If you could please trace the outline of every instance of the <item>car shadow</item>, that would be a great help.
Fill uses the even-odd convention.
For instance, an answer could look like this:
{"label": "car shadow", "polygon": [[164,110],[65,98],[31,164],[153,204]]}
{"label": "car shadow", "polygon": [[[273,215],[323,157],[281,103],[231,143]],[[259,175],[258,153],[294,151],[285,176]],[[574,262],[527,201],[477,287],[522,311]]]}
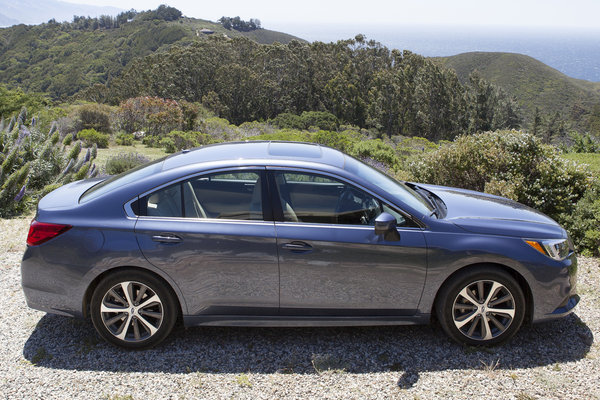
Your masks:
{"label": "car shadow", "polygon": [[293,373],[310,374],[330,370],[345,370],[351,373],[367,373],[392,371],[400,373],[398,386],[409,387],[415,384],[421,372],[455,369],[502,369],[527,368],[579,360],[587,354],[594,340],[592,332],[585,323],[574,314],[559,320],[525,327],[509,342],[499,347],[483,348],[462,346],[448,339],[439,326],[354,327],[334,328],[233,328],[216,327],[178,328],[167,341],[155,348],[143,351],[127,351],[108,344],[99,338],[90,322],[48,314],[42,317],[25,344],[22,355],[33,364],[49,368],[119,372],[153,372],[182,373],[198,371],[208,373]]}

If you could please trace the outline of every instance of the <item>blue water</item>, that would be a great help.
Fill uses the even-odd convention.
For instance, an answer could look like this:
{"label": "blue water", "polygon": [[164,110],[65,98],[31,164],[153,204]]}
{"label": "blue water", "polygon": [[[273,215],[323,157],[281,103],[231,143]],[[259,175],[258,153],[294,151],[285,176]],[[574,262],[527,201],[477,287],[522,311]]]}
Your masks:
{"label": "blue water", "polygon": [[462,27],[392,26],[373,26],[317,25],[313,26],[289,24],[281,27],[267,27],[271,29],[280,30],[310,41],[318,40],[328,42],[351,38],[360,33],[383,44],[389,48],[404,49],[426,56],[445,56],[474,51],[489,51],[521,53],[532,57],[572,77],[592,81],[600,81],[600,25],[598,30],[561,30],[516,28]]}

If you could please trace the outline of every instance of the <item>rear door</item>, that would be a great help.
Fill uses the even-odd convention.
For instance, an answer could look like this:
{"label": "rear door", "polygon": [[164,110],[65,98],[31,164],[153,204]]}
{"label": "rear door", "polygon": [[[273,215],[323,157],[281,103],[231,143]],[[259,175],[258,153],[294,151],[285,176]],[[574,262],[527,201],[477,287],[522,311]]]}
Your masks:
{"label": "rear door", "polygon": [[190,315],[229,315],[277,314],[279,303],[279,275],[274,223],[263,216],[263,209],[271,210],[264,184],[265,169],[237,169],[204,174],[163,187],[140,198],[139,203],[139,217],[135,229],[139,245],[145,257],[154,265],[169,274],[178,284],[184,295]]}
{"label": "rear door", "polygon": [[[285,315],[358,316],[415,315],[422,292],[426,274],[426,247],[423,231],[400,212],[369,193],[345,181],[331,176],[303,171],[281,170],[271,172],[271,184],[276,186],[281,207],[276,225],[280,265],[280,314]],[[383,211],[394,214],[397,219],[400,239],[396,241],[386,241],[383,236],[374,234],[374,220]]]}

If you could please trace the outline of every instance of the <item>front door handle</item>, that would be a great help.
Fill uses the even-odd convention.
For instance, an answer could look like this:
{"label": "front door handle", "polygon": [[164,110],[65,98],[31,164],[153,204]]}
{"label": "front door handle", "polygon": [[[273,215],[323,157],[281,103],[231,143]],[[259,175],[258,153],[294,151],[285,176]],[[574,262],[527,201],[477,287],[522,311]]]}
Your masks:
{"label": "front door handle", "polygon": [[312,246],[304,242],[298,241],[294,241],[292,242],[283,244],[282,247],[284,249],[289,250],[296,253],[309,252],[313,250]]}
{"label": "front door handle", "polygon": [[179,243],[183,241],[184,240],[180,237],[172,234],[168,234],[164,233],[163,234],[157,235],[152,236],[152,240],[156,242],[163,243]]}

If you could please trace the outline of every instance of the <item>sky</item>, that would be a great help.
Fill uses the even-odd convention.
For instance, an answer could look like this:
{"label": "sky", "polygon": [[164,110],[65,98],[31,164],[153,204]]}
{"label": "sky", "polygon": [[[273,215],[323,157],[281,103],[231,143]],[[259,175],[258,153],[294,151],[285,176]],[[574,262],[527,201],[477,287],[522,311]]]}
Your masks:
{"label": "sky", "polygon": [[73,3],[87,4],[141,10],[154,9],[161,4],[167,4],[182,11],[185,16],[215,21],[222,16],[239,16],[243,19],[258,18],[264,28],[285,31],[286,26],[305,24],[352,25],[361,26],[384,25],[484,26],[497,27],[518,27],[564,29],[600,30],[600,0],[396,0],[306,0],[290,2],[279,0],[81,0],[63,0]]}

